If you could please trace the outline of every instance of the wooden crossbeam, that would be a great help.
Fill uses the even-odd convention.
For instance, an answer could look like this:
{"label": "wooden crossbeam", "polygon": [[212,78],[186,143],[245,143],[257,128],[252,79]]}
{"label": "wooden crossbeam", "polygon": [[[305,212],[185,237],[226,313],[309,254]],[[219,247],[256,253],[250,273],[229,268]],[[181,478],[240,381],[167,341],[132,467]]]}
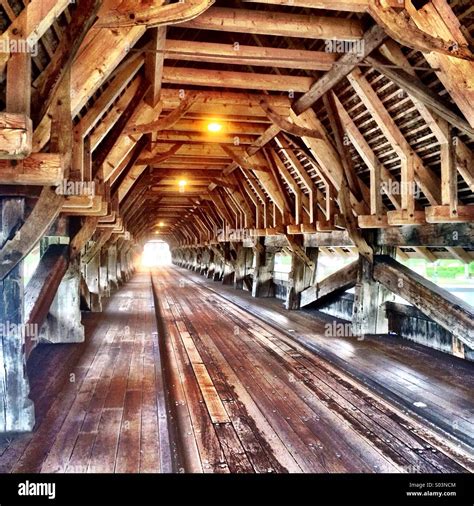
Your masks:
{"label": "wooden crossbeam", "polygon": [[55,153],[33,153],[26,158],[19,160],[0,160],[0,184],[45,185],[58,185],[63,179],[64,164],[62,155]]}
{"label": "wooden crossbeam", "polygon": [[226,65],[243,65],[286,68],[293,68],[297,65],[298,69],[328,71],[337,59],[337,54],[321,51],[306,51],[306,50],[251,46],[241,44],[235,45],[186,40],[173,40],[167,39],[163,51],[165,59],[177,59],[185,61],[219,63]]}
{"label": "wooden crossbeam", "polygon": [[[373,0],[243,0],[244,3],[248,3],[267,4],[294,7],[299,7],[330,10],[365,13]],[[385,0],[385,4],[386,4],[394,8],[399,8],[404,5],[398,0]]]}
{"label": "wooden crossbeam", "polygon": [[358,20],[331,17],[300,15],[280,12],[248,10],[240,8],[236,9],[219,7],[213,7],[191,21],[179,25],[186,28],[192,28],[204,30],[212,30],[227,31],[235,33],[248,33],[289,37],[320,39],[328,39],[351,40],[359,39],[363,36],[361,24]]}
{"label": "wooden crossbeam", "polygon": [[184,85],[247,89],[288,92],[289,89],[295,92],[307,92],[310,88],[313,82],[312,77],[288,76],[280,76],[272,74],[253,73],[203,69],[199,69],[188,67],[169,67],[165,66],[163,69],[163,83],[167,83]]}

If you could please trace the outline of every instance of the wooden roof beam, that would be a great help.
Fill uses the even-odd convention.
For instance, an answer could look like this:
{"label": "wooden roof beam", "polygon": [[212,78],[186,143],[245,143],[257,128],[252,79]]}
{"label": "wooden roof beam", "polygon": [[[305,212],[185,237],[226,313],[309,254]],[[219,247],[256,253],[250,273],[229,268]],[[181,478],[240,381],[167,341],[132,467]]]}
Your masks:
{"label": "wooden roof beam", "polygon": [[356,40],[362,38],[363,34],[360,20],[320,16],[312,16],[278,12],[262,11],[216,7],[212,7],[195,19],[181,24],[182,27],[209,30],[227,31],[237,33],[248,33],[289,37],[323,39]]}
{"label": "wooden roof beam", "polygon": [[[438,177],[425,167],[419,157],[406,140],[396,124],[387,111],[384,105],[370,84],[359,69],[352,71],[348,78],[357,93],[384,135],[391,144],[402,161],[402,165],[412,163],[407,160],[411,159],[414,165],[415,177],[416,181],[432,205],[437,205],[441,199],[441,183]],[[413,181],[407,180],[403,186],[409,189],[412,185]]]}
{"label": "wooden roof beam", "polygon": [[374,50],[382,44],[387,37],[383,29],[376,25],[374,25],[364,34],[363,39],[362,50],[360,53],[354,52],[349,52],[343,55],[332,68],[312,85],[310,90],[308,91],[294,103],[292,107],[294,112],[299,115],[310,107],[327,92],[330,90],[348,74]]}
{"label": "wooden roof beam", "polygon": [[285,76],[270,74],[240,72],[190,68],[191,67],[167,67],[165,66],[163,70],[163,83],[167,83],[184,85],[217,87],[289,92],[290,89],[294,92],[307,92],[310,88],[313,82],[312,77],[290,76]]}
{"label": "wooden roof beam", "polygon": [[[416,9],[411,0],[406,0],[405,5],[412,23],[424,34],[431,34],[431,39],[425,49],[421,48],[427,61],[433,69],[438,69],[436,74],[460,109],[471,126],[474,127],[474,59],[464,35],[460,29],[458,21],[446,0],[439,0],[425,3],[422,8]],[[402,28],[398,40],[403,44],[412,47],[414,40],[412,30]],[[433,45],[433,37],[437,42]]]}
{"label": "wooden roof beam", "polygon": [[0,54],[0,79],[4,74],[6,65],[11,56],[9,51],[10,45],[8,41],[15,38],[15,33],[21,32],[23,40],[28,40],[31,48],[36,44],[53,23],[70,4],[70,0],[32,0],[21,12],[20,14],[0,37],[2,51]]}
{"label": "wooden roof beam", "polygon": [[147,3],[135,5],[132,13],[129,8],[104,10],[97,24],[98,27],[105,28],[125,27],[140,26],[153,27],[177,24],[191,20],[196,17],[202,15],[214,2],[214,0],[182,0],[182,1],[165,5],[164,6],[162,0],[151,5]]}
{"label": "wooden roof beam", "polygon": [[[358,12],[362,13],[366,11],[373,0],[243,0],[244,3],[256,3],[296,7],[320,9],[353,12]],[[385,0],[385,3],[395,8],[399,8],[404,5],[400,3],[400,0]]]}
{"label": "wooden roof beam", "polygon": [[323,51],[313,51],[267,47],[249,46],[240,44],[236,46],[225,44],[185,40],[173,40],[167,39],[163,51],[164,59],[177,59],[185,61],[219,63],[226,65],[242,65],[287,68],[293,69],[296,65],[299,69],[308,70],[329,71],[337,58],[336,54]]}

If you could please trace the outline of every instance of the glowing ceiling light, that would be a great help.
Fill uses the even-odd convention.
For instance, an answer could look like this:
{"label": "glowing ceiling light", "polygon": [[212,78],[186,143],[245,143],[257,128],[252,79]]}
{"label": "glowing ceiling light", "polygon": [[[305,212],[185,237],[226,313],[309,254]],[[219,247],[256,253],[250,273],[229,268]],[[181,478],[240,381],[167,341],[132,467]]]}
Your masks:
{"label": "glowing ceiling light", "polygon": [[182,179],[178,181],[179,191],[180,193],[184,193],[185,188],[187,184],[187,180],[183,179]]}
{"label": "glowing ceiling light", "polygon": [[222,129],[222,124],[218,122],[210,122],[207,127],[209,132],[217,133],[221,131]]}
{"label": "glowing ceiling light", "polygon": [[162,221],[161,220],[158,224],[159,227],[163,227],[164,226],[164,222]]}

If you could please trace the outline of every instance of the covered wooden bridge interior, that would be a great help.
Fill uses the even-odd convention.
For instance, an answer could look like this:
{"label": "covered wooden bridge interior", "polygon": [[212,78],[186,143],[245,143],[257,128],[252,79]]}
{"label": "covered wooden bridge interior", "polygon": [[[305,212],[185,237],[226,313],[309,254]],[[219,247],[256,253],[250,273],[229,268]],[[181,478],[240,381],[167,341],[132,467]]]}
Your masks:
{"label": "covered wooden bridge interior", "polygon": [[[0,328],[0,472],[471,472],[474,467],[473,306],[403,265],[407,259],[456,259],[467,265],[474,261],[474,9],[470,0],[183,0],[178,2],[129,0],[0,0]],[[144,245],[157,239],[170,245],[173,266],[146,269],[140,263]],[[342,268],[323,278],[319,270],[322,258]],[[292,258],[286,278],[278,275],[276,258]],[[394,302],[394,293],[408,303]]]}

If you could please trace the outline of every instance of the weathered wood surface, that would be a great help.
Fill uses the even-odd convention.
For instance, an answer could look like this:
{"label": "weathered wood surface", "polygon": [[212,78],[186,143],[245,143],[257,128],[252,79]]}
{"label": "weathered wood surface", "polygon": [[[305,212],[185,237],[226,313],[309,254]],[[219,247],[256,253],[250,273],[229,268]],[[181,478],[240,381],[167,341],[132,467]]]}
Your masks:
{"label": "weathered wood surface", "polygon": [[[23,347],[25,336],[25,323],[23,305],[24,300],[23,273],[22,265],[16,264],[0,282],[0,362],[2,366],[0,370],[0,432],[15,432],[30,431],[34,427],[35,421],[34,407],[29,397],[30,386],[28,378],[25,374],[25,365],[26,359]],[[0,248],[4,247],[8,240],[15,232],[24,218],[25,206],[25,198],[5,198],[0,201]]]}
{"label": "weathered wood surface", "polygon": [[354,262],[339,270],[312,286],[304,290],[301,294],[300,308],[306,306],[322,298],[332,294],[336,295],[354,286],[357,279],[357,261]]}
{"label": "weathered wood surface", "polygon": [[74,473],[97,472],[168,472],[172,471],[170,450],[167,434],[167,414],[165,410],[156,325],[149,275],[143,273],[113,295],[103,313],[83,315],[87,338],[85,343],[58,346],[41,344],[33,351],[28,362],[28,372],[32,386],[30,395],[36,406],[37,427],[33,433],[9,437],[0,436],[0,472],[63,472]]}
{"label": "weathered wood surface", "polygon": [[48,229],[60,213],[64,197],[55,193],[53,189],[49,187],[44,187],[32,211],[21,227],[12,238],[3,245],[0,251],[0,279],[4,279],[7,274],[30,252],[38,241]]}
{"label": "weathered wood surface", "polygon": [[24,114],[15,114],[2,112],[0,115],[0,158],[5,159],[15,159],[27,157],[31,152],[32,146],[32,124],[30,119]]}
{"label": "weathered wood surface", "polygon": [[42,185],[57,185],[61,183],[64,169],[62,156],[55,153],[33,153],[29,156],[19,160],[0,160],[0,184],[7,184]]}
{"label": "weathered wood surface", "polygon": [[[274,298],[254,299],[249,292],[239,291],[221,285],[217,288],[215,284],[196,275],[190,274],[181,269],[179,273],[182,283],[189,279],[214,291],[246,312],[270,324],[320,358],[328,361],[351,375],[391,402],[441,430],[443,440],[448,433],[458,441],[462,441],[472,449],[474,445],[474,425],[471,414],[474,407],[471,394],[474,387],[474,376],[472,372],[472,364],[396,337],[356,338],[351,331],[351,323],[327,315],[314,310],[293,311],[289,312],[283,307],[282,301]],[[423,429],[419,433],[428,434]]]}
{"label": "weathered wood surface", "polygon": [[[300,313],[267,314],[263,319],[257,318],[220,296],[220,291],[209,290],[210,282],[180,269],[160,269],[154,276],[156,294],[167,333],[167,359],[174,374],[171,390],[176,406],[175,415],[186,454],[182,462],[183,470],[190,472],[277,472],[285,471],[324,472],[342,472],[356,469],[360,472],[397,471],[411,469],[427,472],[458,465],[439,446],[431,432],[420,428],[414,420],[405,420],[402,414],[328,362],[300,346],[292,337],[276,329],[274,325],[281,325],[282,329],[294,329],[293,318],[300,319]],[[231,422],[222,424],[212,420],[213,405],[202,393],[199,374],[193,370],[193,363],[201,363],[200,370],[206,370]],[[250,294],[220,287],[227,294],[244,294],[247,301]],[[306,327],[305,332],[314,336],[314,323]],[[264,304],[273,305],[274,299],[265,299]]]}
{"label": "weathered wood surface", "polygon": [[[24,301],[25,313],[25,318],[28,323],[39,329],[45,320],[51,305],[55,297],[57,290],[66,271],[69,263],[68,246],[61,244],[51,244],[42,257],[32,277],[25,288],[25,297]],[[39,335],[27,336],[25,344],[25,352],[27,357],[38,341]]]}
{"label": "weathered wood surface", "polygon": [[467,303],[393,259],[385,256],[379,256],[374,266],[374,279],[413,305],[447,330],[472,349],[474,345],[474,308]]}

